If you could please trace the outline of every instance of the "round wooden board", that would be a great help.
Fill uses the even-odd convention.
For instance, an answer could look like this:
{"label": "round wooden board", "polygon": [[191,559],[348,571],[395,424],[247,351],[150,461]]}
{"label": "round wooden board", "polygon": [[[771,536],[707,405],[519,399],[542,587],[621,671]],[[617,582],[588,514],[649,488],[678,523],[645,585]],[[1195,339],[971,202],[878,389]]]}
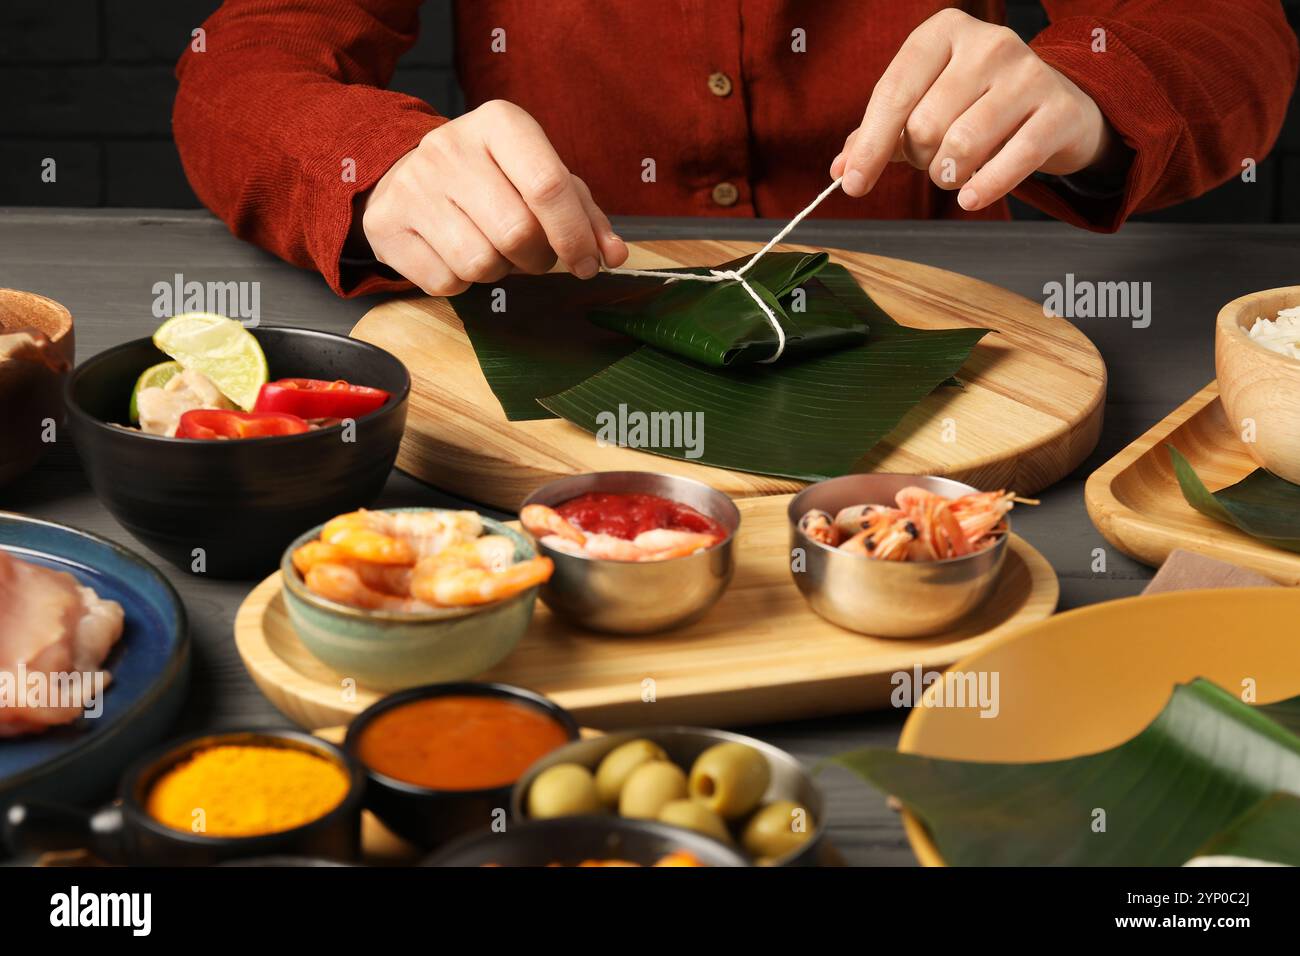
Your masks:
{"label": "round wooden board", "polygon": [[[892,674],[913,669],[938,670],[1024,624],[1047,618],[1055,609],[1060,587],[1046,558],[1013,534],[1004,570],[993,596],[960,627],[949,634],[910,640],[889,640],[850,633],[823,620],[810,611],[792,580],[788,559],[787,495],[739,500],[742,521],[736,544],[737,570],[728,591],[702,620],[681,631],[639,637],[598,635],[566,625],[539,602],[529,630],[511,656],[481,678],[523,686],[553,698],[587,726],[602,728],[674,723],[733,726],[889,707]],[[251,676],[268,699],[294,722],[309,729],[346,723],[382,694],[357,686],[310,655],[288,620],[278,571],[255,588],[239,608],[234,627],[237,648]],[[645,702],[646,680],[653,680],[653,702]]]}
{"label": "round wooden board", "polygon": [[[1094,448],[1100,433],[1106,385],[1105,365],[1093,344],[1065,319],[1044,316],[1041,305],[980,280],[910,262],[842,250],[829,250],[832,260],[848,268],[877,303],[899,323],[918,328],[986,327],[999,333],[985,337],[958,375],[965,388],[941,388],[917,405],[864,462],[868,471],[950,476],[983,488],[1011,488],[1028,495],[1072,472]],[[460,320],[445,299],[420,296],[389,301],[366,313],[351,334],[386,349],[405,361],[413,380],[407,427],[397,462],[398,467],[443,489],[486,504],[513,511],[535,487],[559,477],[600,470],[654,470],[695,477],[735,497],[788,493],[802,487],[799,482],[707,467],[628,449],[598,446],[594,436],[560,419],[509,423],[482,374]],[[758,250],[759,244],[716,240],[678,240],[634,244],[629,265],[647,268],[720,263]]]}

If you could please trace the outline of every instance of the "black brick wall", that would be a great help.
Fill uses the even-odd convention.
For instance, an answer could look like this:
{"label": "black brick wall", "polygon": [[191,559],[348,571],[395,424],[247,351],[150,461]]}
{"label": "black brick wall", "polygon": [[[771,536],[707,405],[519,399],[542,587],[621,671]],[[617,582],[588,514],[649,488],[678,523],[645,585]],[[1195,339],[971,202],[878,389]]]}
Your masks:
{"label": "black brick wall", "polygon": [[[170,109],[175,90],[172,68],[194,29],[219,5],[219,0],[0,0],[0,205],[198,207],[170,139]],[[1197,200],[1147,218],[1174,221],[1300,221],[1300,104],[1295,100],[1278,149],[1260,165],[1256,184],[1233,181]],[[450,0],[427,0],[423,9],[421,39],[400,65],[393,88],[419,97],[454,115],[464,107],[452,64]],[[1008,0],[1010,22],[1024,37],[1032,36],[1047,23],[1037,0]],[[57,160],[57,183],[41,183],[41,161],[48,156]],[[1284,0],[1294,27],[1300,24],[1300,0]],[[1038,217],[1037,211],[1015,203],[1017,216]]]}

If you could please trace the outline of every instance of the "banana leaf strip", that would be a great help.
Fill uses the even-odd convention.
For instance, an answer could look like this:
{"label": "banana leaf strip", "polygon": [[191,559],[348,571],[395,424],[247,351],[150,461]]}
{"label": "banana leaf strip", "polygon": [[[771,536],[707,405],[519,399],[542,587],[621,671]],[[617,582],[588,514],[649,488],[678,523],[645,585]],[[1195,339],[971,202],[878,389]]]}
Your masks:
{"label": "banana leaf strip", "polygon": [[1216,492],[1210,492],[1183,455],[1170,444],[1169,449],[1174,471],[1185,499],[1195,509],[1210,518],[1228,524],[1261,541],[1289,551],[1300,552],[1300,486],[1286,481],[1261,468],[1235,484]]}
{"label": "banana leaf strip", "polygon": [[1296,735],[1297,701],[1253,708],[1205,679],[1176,687],[1166,707],[1146,729],[1127,742],[1103,752],[1065,760],[1026,764],[953,761],[875,748],[846,753],[832,759],[903,802],[925,824],[944,860],[951,865],[1182,865],[1219,835],[1240,827],[1242,816],[1279,792],[1300,795],[1300,736]]}

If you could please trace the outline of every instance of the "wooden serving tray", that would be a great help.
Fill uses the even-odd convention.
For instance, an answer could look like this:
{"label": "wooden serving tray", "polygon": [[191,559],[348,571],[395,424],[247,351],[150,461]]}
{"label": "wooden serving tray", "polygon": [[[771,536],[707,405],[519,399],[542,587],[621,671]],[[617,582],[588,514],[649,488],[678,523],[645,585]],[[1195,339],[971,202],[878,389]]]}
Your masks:
{"label": "wooden serving tray", "polygon": [[[845,631],[813,614],[794,585],[788,563],[787,496],[741,499],[742,524],[735,545],[737,572],[718,604],[700,621],[680,631],[648,636],[607,636],[579,630],[556,617],[539,601],[532,625],[512,655],[480,678],[524,686],[553,698],[586,725],[604,728],[680,723],[710,726],[732,726],[855,711],[888,705],[891,674],[916,667],[935,671],[1023,624],[1043,619],[1054,611],[1060,588],[1047,559],[1014,534],[995,594],[959,629],[941,636],[907,640],[878,639]],[[255,588],[238,611],[234,628],[237,648],[251,676],[269,700],[297,724],[310,728],[343,724],[382,695],[362,687],[345,694],[341,676],[313,657],[300,642],[288,618],[278,571]]]}
{"label": "wooden serving tray", "polygon": [[[868,457],[862,470],[948,476],[984,488],[1011,488],[1028,495],[1070,473],[1093,450],[1100,433],[1106,383],[1105,365],[1093,344],[1065,319],[1044,316],[1041,305],[988,283],[921,264],[842,250],[829,250],[832,260],[847,267],[881,307],[902,324],[919,328],[987,327],[999,333],[985,336],[959,374],[965,388],[941,388],[921,402]],[[800,482],[702,466],[623,448],[598,446],[592,435],[560,419],[509,423],[482,374],[460,320],[445,299],[420,296],[389,301],[367,312],[351,334],[388,350],[404,361],[412,375],[412,395],[397,467],[444,489],[475,501],[513,511],[537,486],[559,477],[601,470],[656,470],[697,478],[734,497],[788,493],[802,487]],[[684,240],[634,244],[629,265],[642,268],[714,264],[758,251],[757,243]]]}
{"label": "wooden serving tray", "polygon": [[1175,445],[1212,491],[1234,484],[1257,468],[1229,422],[1219,398],[1217,383],[1211,383],[1091,475],[1086,484],[1086,503],[1091,520],[1107,540],[1124,553],[1148,565],[1159,566],[1174,549],[1182,548],[1258,571],[1285,585],[1300,585],[1300,556],[1268,545],[1228,525],[1203,516],[1184,501],[1165,444]]}

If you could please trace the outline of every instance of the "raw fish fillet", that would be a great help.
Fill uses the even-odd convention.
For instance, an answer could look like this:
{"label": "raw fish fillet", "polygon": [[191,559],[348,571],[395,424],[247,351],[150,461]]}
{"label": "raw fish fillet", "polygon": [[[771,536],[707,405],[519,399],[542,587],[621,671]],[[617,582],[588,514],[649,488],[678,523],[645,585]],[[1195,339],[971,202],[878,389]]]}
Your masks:
{"label": "raw fish fillet", "polygon": [[[8,672],[16,682],[22,666],[28,675],[39,672],[58,675],[94,672],[99,668],[123,632],[123,608],[114,601],[101,599],[92,589],[79,584],[69,573],[50,570],[21,560],[0,549],[0,672]],[[0,738],[45,730],[54,725],[70,723],[82,714],[83,706],[8,706],[8,702],[0,698]],[[92,684],[83,691],[89,695],[96,690]]]}

